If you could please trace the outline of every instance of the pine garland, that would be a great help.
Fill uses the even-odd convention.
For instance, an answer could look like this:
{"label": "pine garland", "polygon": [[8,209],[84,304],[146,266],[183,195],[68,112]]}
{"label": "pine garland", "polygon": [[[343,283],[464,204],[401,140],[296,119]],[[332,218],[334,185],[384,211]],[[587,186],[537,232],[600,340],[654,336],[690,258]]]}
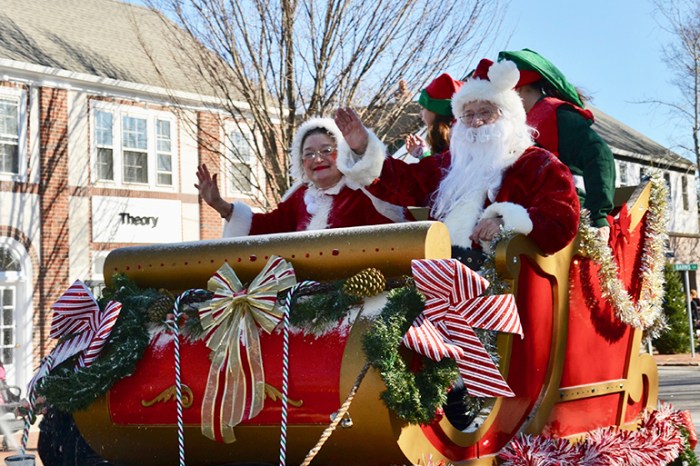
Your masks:
{"label": "pine garland", "polygon": [[410,423],[427,423],[434,419],[436,412],[447,400],[447,391],[451,385],[459,376],[456,363],[453,359],[446,358],[438,362],[423,357],[423,369],[416,374],[410,371],[399,351],[402,339],[418,315],[423,311],[424,299],[415,287],[405,287],[392,290],[389,294],[386,306],[363,339],[363,348],[371,365],[380,372],[387,388],[381,395],[386,405],[402,419]]}
{"label": "pine garland", "polygon": [[651,191],[644,235],[641,263],[641,282],[639,299],[635,304],[619,278],[619,270],[613,258],[613,254],[607,243],[596,235],[596,228],[592,227],[588,214],[582,213],[579,231],[581,239],[581,254],[586,255],[599,266],[599,279],[603,296],[612,306],[619,320],[633,327],[648,331],[653,337],[665,327],[661,310],[664,280],[663,275],[665,244],[667,238],[666,227],[668,220],[667,189],[664,181],[659,173],[653,173],[651,179]]}
{"label": "pine garland", "polygon": [[[291,325],[298,328],[302,328],[307,332],[314,334],[320,334],[334,326],[348,315],[351,308],[363,303],[364,298],[374,296],[383,291],[405,286],[413,281],[409,277],[387,280],[378,269],[367,268],[349,278],[326,283],[320,283],[316,286],[298,292],[292,297],[290,320]],[[283,300],[283,296],[278,299]]]}
{"label": "pine garland", "polygon": [[[416,373],[409,370],[399,350],[403,336],[424,307],[424,299],[410,280],[403,279],[387,284],[390,289],[387,304],[364,338],[363,344],[369,361],[381,374],[388,389],[381,395],[387,406],[401,418],[411,423],[429,423],[445,402],[448,389],[459,376],[455,361],[447,358],[437,362],[423,357],[422,369]],[[155,303],[164,300],[162,293],[152,289],[141,290],[125,276],[115,276],[113,289],[105,289],[99,303],[103,307],[110,300],[122,302],[122,310],[103,352],[91,366],[75,371],[75,358],[68,360],[45,377],[40,394],[46,397],[48,403],[60,411],[71,412],[84,409],[105,393],[119,380],[132,374],[150,342],[149,325],[159,324],[150,320],[156,315],[148,312]],[[322,284],[303,295],[295,296],[296,303],[293,308],[294,324],[310,331],[321,330],[345,317],[351,307],[361,304],[363,298],[347,294],[343,288],[346,281],[341,280],[328,284]],[[185,304],[185,316],[184,326],[192,339],[202,335],[197,312],[188,312],[197,307],[190,302]],[[199,301],[208,297],[198,296],[193,299]]]}
{"label": "pine garland", "polygon": [[344,292],[345,280],[339,280],[325,284],[321,284],[317,287],[313,287],[303,293],[297,293],[293,296],[291,304],[290,322],[293,327],[302,328],[311,333],[321,333],[347,316],[351,307],[359,305],[362,301],[361,297],[353,296]]}

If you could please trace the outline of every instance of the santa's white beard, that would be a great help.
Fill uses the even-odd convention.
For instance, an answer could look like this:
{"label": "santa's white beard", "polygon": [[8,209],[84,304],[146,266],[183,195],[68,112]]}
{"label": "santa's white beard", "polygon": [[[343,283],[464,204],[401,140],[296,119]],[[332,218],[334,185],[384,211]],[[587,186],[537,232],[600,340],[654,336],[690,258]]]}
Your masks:
{"label": "santa's white beard", "polygon": [[[453,244],[467,247],[471,243],[468,238],[483,210],[483,206],[487,195],[493,200],[499,189],[503,172],[517,160],[524,150],[531,142],[526,127],[521,131],[514,131],[514,125],[507,119],[502,117],[494,123],[476,128],[469,128],[460,121],[452,128],[450,149],[451,155],[451,165],[447,175],[443,178],[435,195],[431,212],[433,217],[445,223],[449,230]],[[522,134],[528,135],[523,141]]]}

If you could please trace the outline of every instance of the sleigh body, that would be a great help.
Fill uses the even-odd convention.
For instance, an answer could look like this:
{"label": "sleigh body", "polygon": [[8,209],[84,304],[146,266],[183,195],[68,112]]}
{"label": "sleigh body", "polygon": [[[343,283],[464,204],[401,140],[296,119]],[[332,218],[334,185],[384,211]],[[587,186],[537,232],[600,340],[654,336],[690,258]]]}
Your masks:
{"label": "sleigh body", "polygon": [[[579,239],[554,255],[544,257],[526,237],[516,236],[496,249],[496,272],[512,284],[525,337],[501,334],[497,341],[501,372],[516,396],[493,399],[478,423],[459,431],[439,410],[432,422],[422,425],[405,423],[386,407],[379,395],[386,389],[380,374],[371,368],[361,384],[347,416],[316,457],[313,464],[419,464],[428,460],[477,465],[494,463],[497,455],[518,433],[546,433],[560,437],[576,437],[598,427],[631,425],[642,411],[657,406],[657,369],[651,356],[640,353],[641,331],[619,321],[608,301],[602,298],[594,263],[578,254]],[[175,292],[206,286],[206,281],[226,261],[244,281],[252,279],[272,254],[290,260],[300,280],[328,280],[346,277],[372,266],[391,278],[410,274],[410,259],[437,259],[450,257],[449,234],[442,223],[417,222],[407,224],[276,235],[115,250],[105,262],[105,277],[124,272],[141,287],[167,288]],[[117,464],[176,464],[178,455],[176,413],[174,397],[173,336],[162,335],[154,339],[132,375],[121,380],[88,409],[73,414],[83,436],[98,453]],[[293,330],[290,337],[287,464],[300,464],[344,401],[366,359],[361,340],[372,321],[360,311],[320,337]],[[276,464],[279,460],[282,376],[282,337],[278,331],[261,336],[267,398],[261,413],[235,427],[235,443],[213,442],[201,434],[201,409],[211,354],[203,341],[181,340],[186,460],[188,464]],[[649,186],[625,194],[630,218],[628,239],[618,252],[621,279],[632,295],[639,292],[639,271],[649,194]],[[403,354],[410,364],[418,356],[406,350]]]}

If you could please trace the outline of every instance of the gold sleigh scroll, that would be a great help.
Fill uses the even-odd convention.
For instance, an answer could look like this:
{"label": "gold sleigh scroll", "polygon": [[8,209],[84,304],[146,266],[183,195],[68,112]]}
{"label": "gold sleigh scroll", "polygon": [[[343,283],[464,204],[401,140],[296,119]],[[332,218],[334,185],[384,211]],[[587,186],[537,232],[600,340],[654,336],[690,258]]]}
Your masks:
{"label": "gold sleigh scroll", "polygon": [[[176,391],[175,386],[170,386],[151,400],[142,400],[141,405],[145,407],[150,407],[158,403],[165,403],[175,399]],[[183,403],[183,408],[191,408],[193,401],[193,391],[186,385],[182,385]],[[268,384],[265,384],[265,398],[275,401],[282,398],[281,392],[276,388]],[[301,407],[303,404],[303,400],[295,400],[289,399],[288,402],[292,407]]]}

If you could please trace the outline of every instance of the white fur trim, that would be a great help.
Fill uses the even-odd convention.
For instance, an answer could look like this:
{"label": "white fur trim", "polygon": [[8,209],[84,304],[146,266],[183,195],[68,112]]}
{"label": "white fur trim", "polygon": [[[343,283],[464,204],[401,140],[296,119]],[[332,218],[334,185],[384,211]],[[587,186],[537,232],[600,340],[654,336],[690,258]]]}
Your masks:
{"label": "white fur trim", "polygon": [[483,210],[485,194],[482,196],[472,196],[455,205],[452,209],[441,221],[447,226],[450,236],[452,245],[460,246],[466,248],[471,247],[472,243],[470,236]]}
{"label": "white fur trim", "polygon": [[372,131],[368,130],[368,144],[367,148],[363,154],[356,154],[350,150],[347,154],[339,151],[337,161],[338,170],[345,175],[348,180],[348,185],[355,190],[357,186],[352,186],[353,183],[360,186],[368,186],[380,175],[387,152],[385,145],[380,140]]}
{"label": "white fur trim", "polygon": [[507,60],[494,63],[489,69],[488,74],[489,79],[469,78],[452,97],[452,110],[457,119],[462,113],[465,105],[474,101],[488,101],[494,104],[517,123],[525,124],[526,116],[522,101],[514,88],[518,81],[520,74],[515,63]]}
{"label": "white fur trim", "polygon": [[304,203],[305,201],[307,211],[311,216],[309,223],[306,228],[307,231],[316,230],[322,230],[328,228],[328,222],[333,201],[333,196],[327,194],[323,191],[318,189],[313,186],[309,186],[307,190],[304,194]]}
{"label": "white fur trim", "polygon": [[233,210],[230,219],[225,222],[222,237],[237,237],[249,235],[252,226],[253,210],[246,204],[237,200],[237,202],[233,203]]}
{"label": "white fur trim", "polygon": [[301,144],[305,134],[316,128],[323,128],[331,134],[336,143],[339,158],[344,154],[351,154],[352,152],[346,142],[340,130],[332,118],[311,118],[298,127],[292,142],[290,154],[290,168],[292,179],[296,182],[311,182],[306,176],[303,167],[302,152],[302,148]]}
{"label": "white fur trim", "polygon": [[533,224],[527,211],[522,205],[508,202],[493,203],[485,209],[482,218],[494,218],[501,217],[504,223],[504,229],[527,235],[533,230]]}

